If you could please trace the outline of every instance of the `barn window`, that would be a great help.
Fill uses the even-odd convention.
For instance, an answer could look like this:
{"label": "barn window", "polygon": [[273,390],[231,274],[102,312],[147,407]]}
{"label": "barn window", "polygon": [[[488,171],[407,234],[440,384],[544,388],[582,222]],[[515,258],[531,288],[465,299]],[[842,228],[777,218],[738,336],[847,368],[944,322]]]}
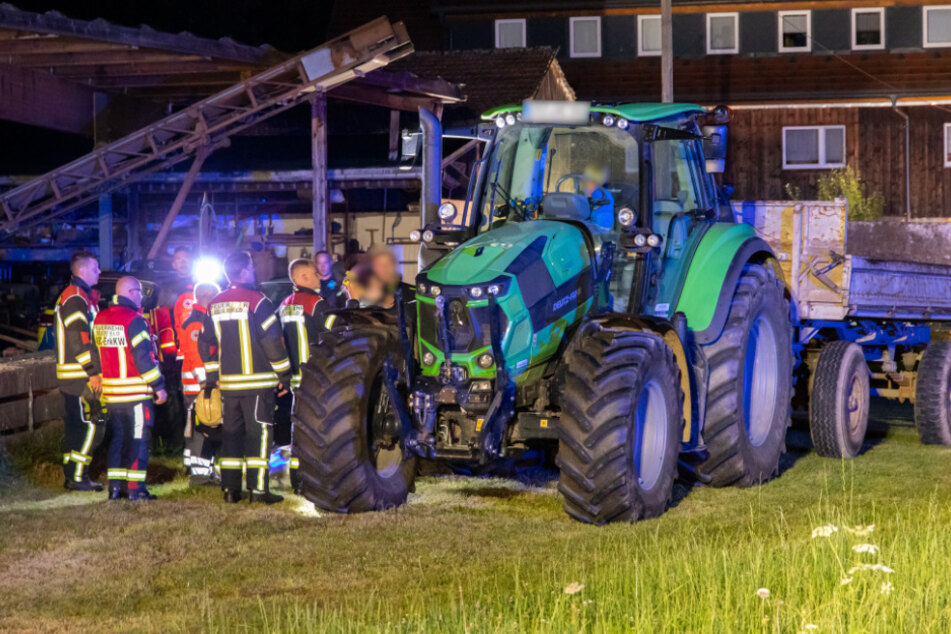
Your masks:
{"label": "barn window", "polygon": [[707,17],[707,54],[734,54],[739,52],[738,39],[738,13],[709,13]]}
{"label": "barn window", "polygon": [[661,16],[657,15],[638,15],[638,56],[657,56],[661,55],[662,47],[662,33]]}
{"label": "barn window", "polygon": [[940,5],[938,6],[926,6],[922,8],[923,12],[923,46],[928,47],[938,47],[951,46],[951,5]]}
{"label": "barn window", "polygon": [[520,48],[526,46],[526,19],[500,19],[495,21],[495,48]]}
{"label": "barn window", "polygon": [[852,19],[852,49],[859,50],[883,49],[885,45],[884,30],[884,8],[873,8],[853,9],[851,13]]}
{"label": "barn window", "polygon": [[782,11],[778,12],[779,28],[779,52],[788,52],[807,51],[811,50],[811,11]]}
{"label": "barn window", "polygon": [[837,125],[833,126],[791,126],[783,128],[783,169],[828,169],[844,167],[846,151],[845,142],[845,126]]}
{"label": "barn window", "polygon": [[570,17],[570,57],[601,57],[601,17]]}
{"label": "barn window", "polygon": [[951,123],[944,123],[944,167],[951,167]]}

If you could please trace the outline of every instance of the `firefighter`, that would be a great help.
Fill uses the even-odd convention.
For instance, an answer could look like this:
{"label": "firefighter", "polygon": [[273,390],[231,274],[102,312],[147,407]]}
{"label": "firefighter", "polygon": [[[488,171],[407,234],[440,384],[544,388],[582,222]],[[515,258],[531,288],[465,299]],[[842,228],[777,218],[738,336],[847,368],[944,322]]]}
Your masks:
{"label": "firefighter", "polygon": [[[225,502],[235,503],[241,500],[242,469],[246,468],[250,501],[270,504],[282,501],[282,497],[269,492],[268,469],[275,409],[275,387],[285,394],[290,384],[290,362],[287,356],[277,315],[271,301],[254,287],[255,275],[254,263],[248,251],[231,253],[225,261],[225,272],[231,285],[212,300],[208,308],[208,317],[212,327],[204,328],[199,338],[199,351],[206,368],[206,387],[220,386],[223,402],[222,439],[221,456],[219,462]],[[211,351],[217,346],[217,355]]]}
{"label": "firefighter", "polygon": [[57,300],[55,308],[55,321],[57,357],[56,371],[59,389],[65,399],[65,422],[63,452],[64,485],[67,490],[90,491],[102,491],[103,485],[89,479],[88,470],[94,449],[101,441],[105,431],[98,400],[102,384],[99,355],[91,338],[91,328],[98,307],[91,297],[91,287],[98,283],[100,271],[96,257],[89,252],[77,251],[70,259],[71,280]]}
{"label": "firefighter", "polygon": [[[283,331],[285,344],[291,364],[292,377],[290,385],[292,394],[299,388],[301,380],[301,368],[308,360],[310,353],[309,347],[311,342],[315,342],[318,326],[321,298],[318,292],[322,282],[317,267],[311,260],[297,259],[290,264],[288,270],[289,277],[294,286],[294,292],[282,301],[278,311]],[[295,492],[299,492],[299,482],[297,478],[298,458],[291,456],[289,466],[291,483]],[[293,422],[291,428],[291,442],[293,438]]]}
{"label": "firefighter", "polygon": [[196,283],[193,295],[193,302],[189,304],[190,312],[181,329],[179,339],[179,351],[182,355],[182,389],[187,410],[185,461],[185,465],[190,477],[190,486],[203,486],[217,483],[214,474],[214,457],[222,440],[220,427],[209,427],[198,422],[195,415],[195,402],[202,389],[202,384],[206,384],[206,370],[198,350],[198,339],[206,323],[206,309],[210,302],[221,291],[217,284],[206,282]]}
{"label": "firefighter", "polygon": [[165,403],[167,397],[147,322],[141,313],[142,285],[135,277],[127,276],[118,279],[114,303],[95,317],[93,332],[102,367],[102,398],[108,409],[111,436],[108,457],[109,499],[152,500],[156,497],[148,491],[145,483],[154,415],[153,396],[157,404]]}

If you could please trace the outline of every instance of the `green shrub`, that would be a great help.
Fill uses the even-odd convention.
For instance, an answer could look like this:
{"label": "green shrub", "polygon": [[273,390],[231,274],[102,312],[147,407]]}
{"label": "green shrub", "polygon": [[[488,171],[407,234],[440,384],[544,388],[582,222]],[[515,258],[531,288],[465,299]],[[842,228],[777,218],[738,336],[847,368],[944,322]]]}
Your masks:
{"label": "green shrub", "polygon": [[866,193],[865,183],[862,182],[860,173],[851,167],[830,171],[819,178],[817,184],[817,199],[822,200],[831,200],[844,197],[848,202],[850,220],[869,221],[881,218],[884,211],[884,196],[879,192]]}

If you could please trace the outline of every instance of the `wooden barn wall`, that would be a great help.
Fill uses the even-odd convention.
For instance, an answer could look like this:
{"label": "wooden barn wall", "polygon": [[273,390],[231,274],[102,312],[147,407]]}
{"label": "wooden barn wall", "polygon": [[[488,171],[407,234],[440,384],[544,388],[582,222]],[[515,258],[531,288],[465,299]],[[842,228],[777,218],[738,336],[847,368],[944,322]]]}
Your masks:
{"label": "wooden barn wall", "polygon": [[[815,198],[817,179],[828,170],[783,170],[782,165],[782,128],[786,126],[809,125],[846,125],[846,164],[858,168],[869,191],[880,191],[885,199],[885,214],[904,215],[904,141],[903,120],[890,109],[880,108],[782,109],[734,110],[729,130],[727,166],[723,181],[735,188],[734,197],[740,199],[786,199],[786,183],[799,189],[803,198]],[[943,124],[951,121],[951,111],[933,107],[912,107],[903,109],[911,118],[912,215],[916,217],[932,217],[951,216],[951,169],[943,166]]]}

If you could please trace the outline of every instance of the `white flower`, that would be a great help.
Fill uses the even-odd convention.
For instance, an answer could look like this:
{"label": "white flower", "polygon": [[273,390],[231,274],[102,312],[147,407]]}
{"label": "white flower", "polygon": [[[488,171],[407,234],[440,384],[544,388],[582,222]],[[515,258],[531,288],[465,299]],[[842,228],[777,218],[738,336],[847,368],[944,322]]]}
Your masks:
{"label": "white flower", "polygon": [[812,532],[812,538],[814,539],[818,537],[829,537],[835,533],[839,530],[837,526],[831,525],[827,525],[814,528]]}
{"label": "white flower", "polygon": [[584,588],[584,584],[577,582],[573,582],[564,588],[564,593],[569,595],[573,595],[578,593]]}
{"label": "white flower", "polygon": [[881,585],[881,593],[885,595],[891,594],[894,585],[890,582],[886,582]]}
{"label": "white flower", "polygon": [[894,572],[894,570],[882,564],[877,563],[873,564],[861,563],[849,569],[848,574],[853,575],[855,572],[864,570],[889,574]]}
{"label": "white flower", "polygon": [[875,524],[871,524],[873,525],[850,527],[843,527],[846,531],[854,535],[861,536],[865,536],[873,532],[875,528]]}
{"label": "white flower", "polygon": [[770,590],[764,587],[760,588],[756,591],[756,595],[760,598],[765,600],[765,599],[769,598],[770,594]]}
{"label": "white flower", "polygon": [[840,585],[846,585],[852,582],[853,581],[853,577],[849,576],[851,577],[846,577],[841,579],[840,581]]}
{"label": "white flower", "polygon": [[851,546],[853,551],[859,553],[867,553],[873,555],[877,554],[879,552],[879,548],[877,545],[869,544],[859,544]]}

